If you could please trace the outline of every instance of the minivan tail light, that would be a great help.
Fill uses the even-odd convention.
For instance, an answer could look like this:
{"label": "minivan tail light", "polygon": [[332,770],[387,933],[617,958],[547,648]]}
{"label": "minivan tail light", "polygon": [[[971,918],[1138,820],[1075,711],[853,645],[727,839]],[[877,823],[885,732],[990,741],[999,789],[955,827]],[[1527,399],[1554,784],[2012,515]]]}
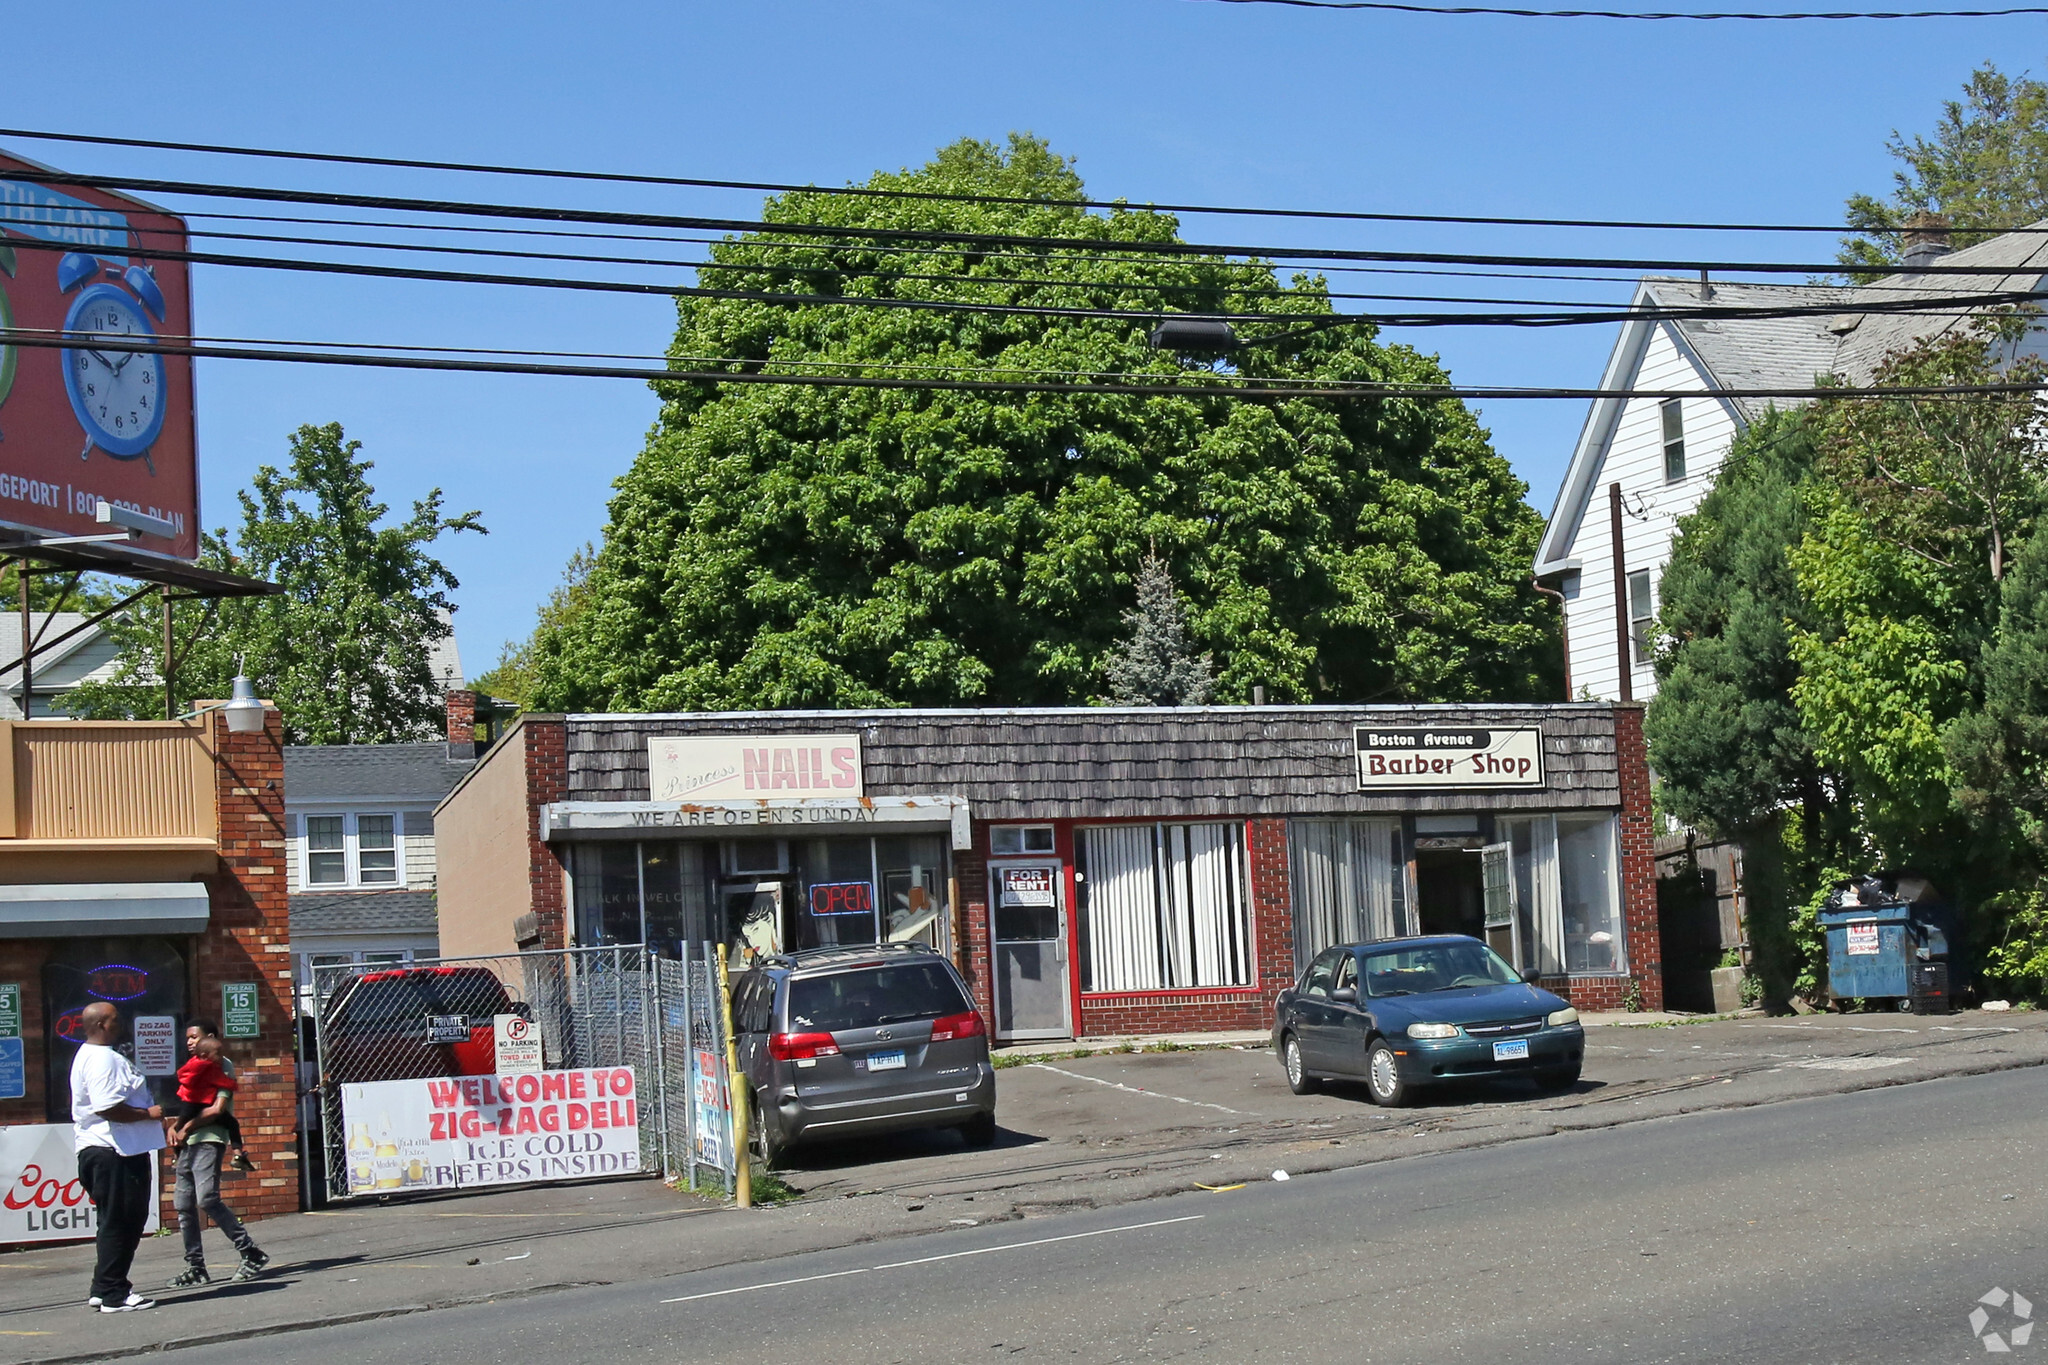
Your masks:
{"label": "minivan tail light", "polygon": [[930,1040],[936,1041],[983,1036],[986,1032],[984,1020],[977,1010],[943,1017],[934,1021]]}
{"label": "minivan tail light", "polygon": [[841,1055],[832,1033],[822,1032],[770,1034],[769,1048],[770,1056],[779,1061],[802,1060]]}

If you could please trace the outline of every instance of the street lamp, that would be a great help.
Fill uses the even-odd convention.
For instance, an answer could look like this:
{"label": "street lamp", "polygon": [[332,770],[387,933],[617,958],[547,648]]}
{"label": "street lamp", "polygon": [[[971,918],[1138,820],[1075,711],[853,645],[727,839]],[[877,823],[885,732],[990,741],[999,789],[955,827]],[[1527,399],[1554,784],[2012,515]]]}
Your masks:
{"label": "street lamp", "polygon": [[240,672],[233,678],[231,699],[221,705],[229,730],[237,734],[251,734],[261,732],[265,724],[265,707],[255,694],[251,681]]}

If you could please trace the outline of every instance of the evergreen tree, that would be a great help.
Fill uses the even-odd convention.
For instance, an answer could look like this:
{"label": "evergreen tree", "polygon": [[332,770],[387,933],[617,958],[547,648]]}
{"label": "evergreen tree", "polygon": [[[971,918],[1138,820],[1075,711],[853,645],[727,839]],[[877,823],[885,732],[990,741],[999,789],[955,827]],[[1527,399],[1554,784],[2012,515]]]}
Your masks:
{"label": "evergreen tree", "polygon": [[1195,655],[1185,627],[1182,604],[1167,566],[1155,553],[1147,553],[1137,579],[1137,606],[1123,613],[1122,621],[1131,634],[1111,654],[1104,668],[1113,704],[1143,706],[1196,706],[1208,702],[1214,686],[1211,656]]}

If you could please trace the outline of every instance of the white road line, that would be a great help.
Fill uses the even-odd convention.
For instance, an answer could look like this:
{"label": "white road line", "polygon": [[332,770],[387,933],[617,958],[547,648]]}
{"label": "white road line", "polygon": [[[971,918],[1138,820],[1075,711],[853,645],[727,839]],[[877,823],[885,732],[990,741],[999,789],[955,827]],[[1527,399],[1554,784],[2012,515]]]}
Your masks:
{"label": "white road line", "polygon": [[1938,1031],[2015,1033],[2023,1031],[2019,1028],[1999,1026],[1940,1026],[1931,1026]]}
{"label": "white road line", "polygon": [[1129,1093],[1151,1097],[1167,1099],[1183,1104],[1212,1109],[1229,1114],[1256,1117],[1260,1115],[1237,1110],[1218,1104],[1190,1099],[1167,1093],[1130,1086],[1109,1080],[1067,1070],[1041,1062],[1028,1064],[1037,1069],[1041,1069],[1073,1079],[1090,1082]]}
{"label": "white road line", "polygon": [[876,1265],[665,1299],[659,1302],[666,1305],[779,1288],[849,1276],[924,1265],[948,1260],[1027,1248],[1202,1220],[1206,1215],[1190,1215],[1071,1234],[1067,1234]]}

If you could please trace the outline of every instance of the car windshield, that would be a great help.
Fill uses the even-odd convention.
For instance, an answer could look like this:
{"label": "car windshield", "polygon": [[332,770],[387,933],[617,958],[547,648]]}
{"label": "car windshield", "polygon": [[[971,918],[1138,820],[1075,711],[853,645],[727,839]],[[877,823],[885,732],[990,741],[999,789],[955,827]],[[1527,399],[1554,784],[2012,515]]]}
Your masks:
{"label": "car windshield", "polygon": [[1373,997],[1389,997],[1461,988],[1516,984],[1521,980],[1515,970],[1485,945],[1475,941],[1431,944],[1367,954],[1363,962],[1366,993]]}
{"label": "car windshield", "polygon": [[896,1022],[931,1019],[967,1011],[969,1007],[958,985],[942,964],[933,961],[845,971],[817,977],[801,977],[791,981],[788,1008],[791,1031],[837,1031],[870,1027]]}

